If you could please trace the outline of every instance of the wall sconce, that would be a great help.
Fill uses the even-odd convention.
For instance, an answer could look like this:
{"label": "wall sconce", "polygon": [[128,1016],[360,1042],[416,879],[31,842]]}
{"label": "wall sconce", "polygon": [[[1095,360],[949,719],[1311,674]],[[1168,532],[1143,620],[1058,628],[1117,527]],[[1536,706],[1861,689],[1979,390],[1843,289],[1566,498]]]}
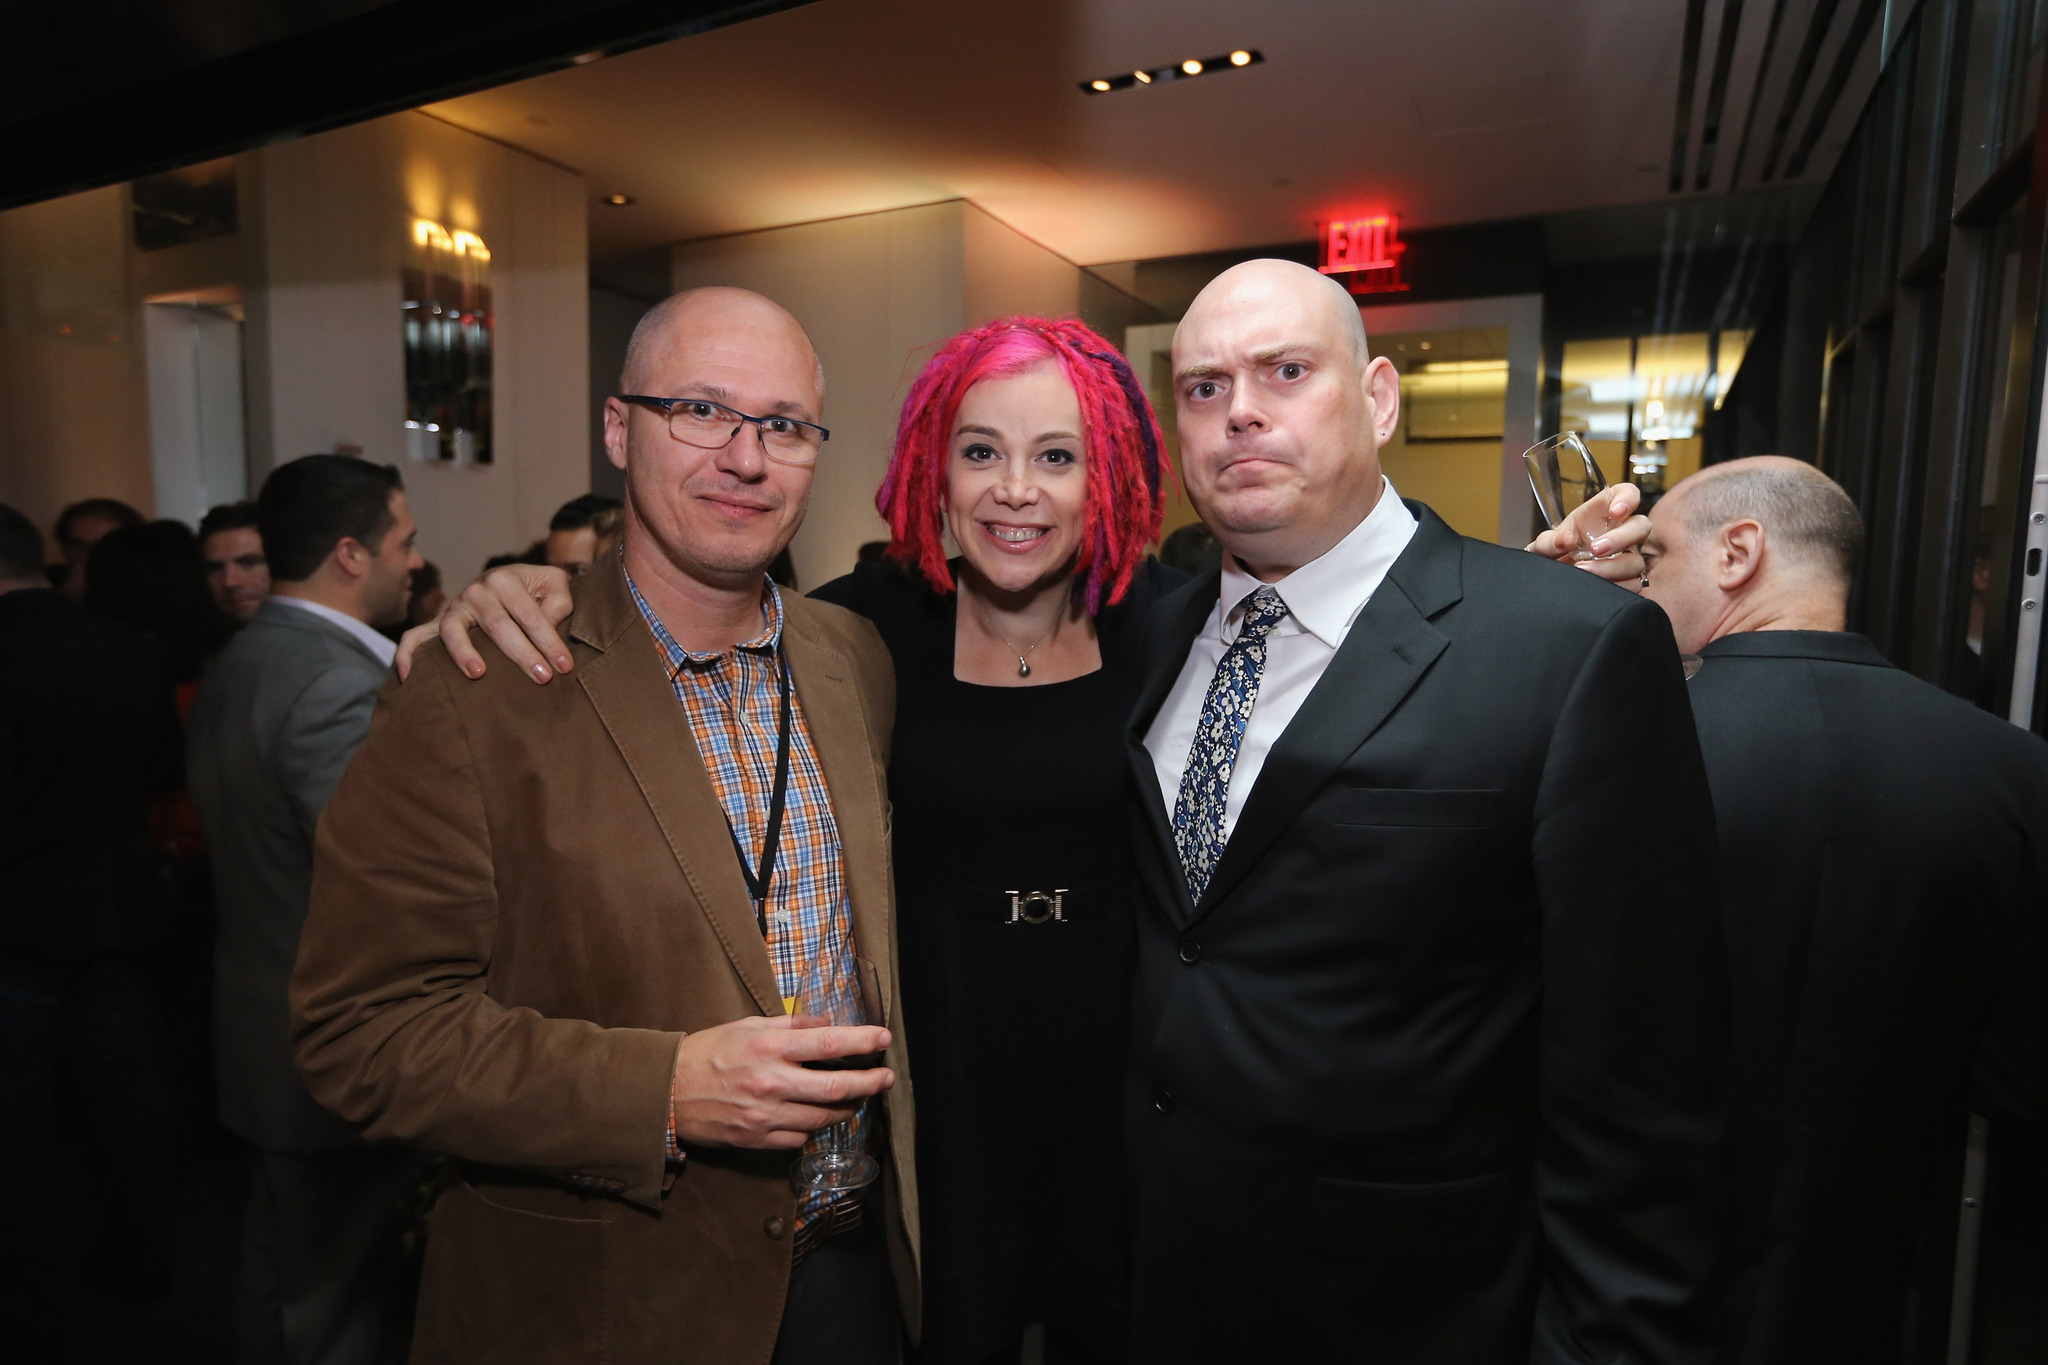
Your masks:
{"label": "wall sconce", "polygon": [[402,330],[406,385],[405,426],[409,456],[418,461],[489,464],[493,462],[491,385],[494,322],[487,268],[492,254],[479,236],[464,229],[453,232],[430,220],[415,219],[412,228],[413,251],[402,271]]}

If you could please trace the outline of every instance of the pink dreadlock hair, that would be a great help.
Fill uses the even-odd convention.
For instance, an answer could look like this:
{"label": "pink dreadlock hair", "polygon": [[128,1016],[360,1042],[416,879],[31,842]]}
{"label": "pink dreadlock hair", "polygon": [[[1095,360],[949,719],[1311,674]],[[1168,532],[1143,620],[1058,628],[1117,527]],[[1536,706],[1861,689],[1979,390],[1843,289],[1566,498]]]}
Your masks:
{"label": "pink dreadlock hair", "polygon": [[1163,444],[1156,419],[1128,362],[1108,341],[1078,321],[1020,317],[999,320],[957,335],[941,348],[913,383],[903,407],[891,461],[875,502],[892,531],[889,556],[908,562],[941,593],[955,589],[945,554],[942,510],[953,424],[966,391],[981,380],[1011,376],[1049,361],[1059,365],[1081,402],[1088,502],[1075,569],[1076,593],[1091,614],[1121,599],[1162,521]]}

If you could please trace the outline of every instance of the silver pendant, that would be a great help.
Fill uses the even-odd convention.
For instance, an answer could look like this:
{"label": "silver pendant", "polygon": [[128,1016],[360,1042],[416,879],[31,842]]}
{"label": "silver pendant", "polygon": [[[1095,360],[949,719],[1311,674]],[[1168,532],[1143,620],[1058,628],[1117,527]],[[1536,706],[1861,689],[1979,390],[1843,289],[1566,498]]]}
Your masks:
{"label": "silver pendant", "polygon": [[1020,656],[1018,670],[1018,676],[1021,678],[1028,678],[1031,672],[1030,665]]}

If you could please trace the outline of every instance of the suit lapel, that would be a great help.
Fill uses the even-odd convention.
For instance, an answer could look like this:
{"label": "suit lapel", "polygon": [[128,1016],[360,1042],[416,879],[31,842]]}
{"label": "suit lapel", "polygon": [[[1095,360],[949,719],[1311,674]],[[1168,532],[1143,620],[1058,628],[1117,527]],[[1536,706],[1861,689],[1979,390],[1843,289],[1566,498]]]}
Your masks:
{"label": "suit lapel", "polygon": [[892,882],[888,833],[875,759],[878,748],[861,701],[850,660],[815,633],[807,614],[811,606],[784,594],[784,639],[798,696],[826,784],[840,840],[858,953],[875,966],[885,1011],[894,995],[890,900]]}
{"label": "suit lapel", "polygon": [[1181,867],[1167,804],[1171,796],[1160,789],[1155,763],[1143,740],[1183,669],[1195,640],[1216,607],[1220,590],[1220,573],[1211,573],[1165,598],[1146,641],[1144,664],[1146,671],[1127,737],[1127,754],[1142,819],[1166,875],[1155,889],[1180,923],[1186,923],[1195,914]]}
{"label": "suit lapel", "polygon": [[1420,523],[1411,542],[1360,615],[1313,690],[1267,756],[1196,913],[1205,913],[1222,901],[1347,758],[1363,745],[1409,694],[1450,642],[1429,619],[1461,598],[1461,546],[1458,536],[1423,506],[1410,503]]}
{"label": "suit lapel", "polygon": [[605,651],[576,669],[576,676],[636,781],[690,889],[708,919],[741,980],[764,1015],[781,1015],[785,1009],[734,853],[727,824],[684,711],[661,664],[659,652],[626,591],[622,573],[616,568],[597,572],[568,624],[571,635]]}

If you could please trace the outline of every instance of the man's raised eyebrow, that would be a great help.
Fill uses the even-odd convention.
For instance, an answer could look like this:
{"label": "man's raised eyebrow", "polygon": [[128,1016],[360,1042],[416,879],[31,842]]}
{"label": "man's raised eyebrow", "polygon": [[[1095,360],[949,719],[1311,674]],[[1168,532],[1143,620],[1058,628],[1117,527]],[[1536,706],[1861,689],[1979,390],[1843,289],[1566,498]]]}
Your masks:
{"label": "man's raised eyebrow", "polygon": [[1254,362],[1262,364],[1270,363],[1291,356],[1311,352],[1315,349],[1310,343],[1296,342],[1285,342],[1256,351],[1250,356]]}
{"label": "man's raised eyebrow", "polygon": [[[1316,349],[1311,343],[1290,341],[1263,348],[1252,353],[1250,358],[1253,363],[1262,365],[1293,356],[1305,358]],[[1229,367],[1219,364],[1206,363],[1187,366],[1177,371],[1173,379],[1177,386],[1190,380],[1226,375]]]}

